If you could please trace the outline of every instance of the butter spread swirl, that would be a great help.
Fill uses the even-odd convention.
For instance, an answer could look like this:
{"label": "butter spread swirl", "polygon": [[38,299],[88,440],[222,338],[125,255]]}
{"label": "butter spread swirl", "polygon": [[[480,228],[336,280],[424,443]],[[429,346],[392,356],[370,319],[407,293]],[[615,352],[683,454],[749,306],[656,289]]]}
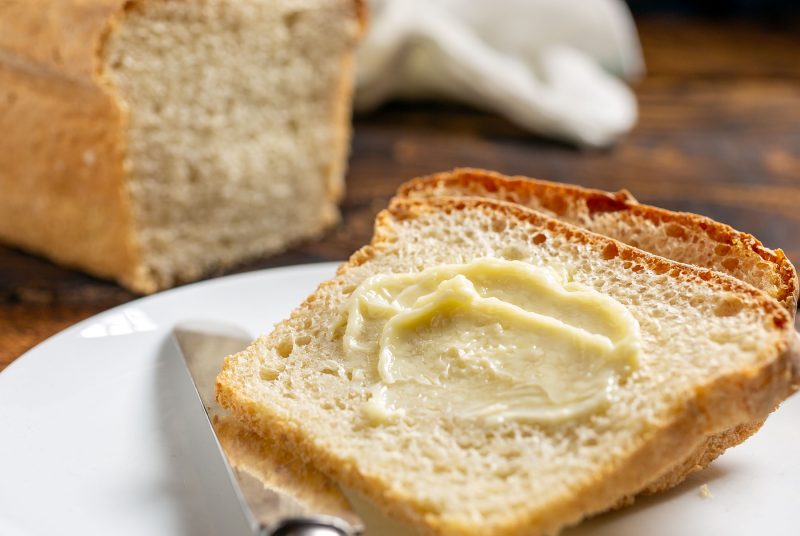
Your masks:
{"label": "butter spread swirl", "polygon": [[[600,410],[610,402],[621,378],[637,367],[640,349],[639,324],[620,302],[587,286],[569,280],[565,271],[523,262],[484,257],[466,264],[440,265],[415,273],[374,275],[357,287],[348,303],[343,341],[346,366],[358,368],[354,375],[369,393],[363,413],[376,425],[404,414],[446,413],[466,418],[480,418],[496,422],[507,420],[545,423],[577,418]],[[366,362],[367,371],[357,367]]]}

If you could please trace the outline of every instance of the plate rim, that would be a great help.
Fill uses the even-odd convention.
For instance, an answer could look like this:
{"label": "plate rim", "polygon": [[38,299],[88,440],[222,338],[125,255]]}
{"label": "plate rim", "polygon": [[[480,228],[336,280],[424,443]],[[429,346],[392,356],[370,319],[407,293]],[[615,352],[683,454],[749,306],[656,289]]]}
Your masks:
{"label": "plate rim", "polygon": [[[4,380],[10,370],[16,370],[21,362],[25,362],[44,347],[53,343],[58,339],[69,336],[74,332],[79,330],[87,324],[97,321],[98,317],[132,306],[138,306],[162,299],[173,297],[182,293],[195,291],[200,287],[213,287],[249,279],[256,279],[267,274],[277,273],[289,271],[323,269],[336,266],[340,266],[343,261],[328,261],[312,262],[272,267],[217,277],[194,282],[160,291],[149,295],[139,297],[96,313],[69,326],[51,335],[19,355],[0,372],[0,381]],[[157,331],[164,328],[158,328]]]}

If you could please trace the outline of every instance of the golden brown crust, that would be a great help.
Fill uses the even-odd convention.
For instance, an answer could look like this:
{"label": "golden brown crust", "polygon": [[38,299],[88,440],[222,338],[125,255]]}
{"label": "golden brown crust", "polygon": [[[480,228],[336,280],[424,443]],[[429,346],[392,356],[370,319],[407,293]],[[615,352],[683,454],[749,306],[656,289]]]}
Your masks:
{"label": "golden brown crust", "polygon": [[0,64],[0,102],[9,103],[0,114],[0,131],[5,133],[0,154],[0,188],[4,193],[0,198],[0,239],[23,249],[46,255],[63,264],[81,268],[95,275],[112,278],[136,286],[135,253],[130,231],[130,214],[127,197],[123,189],[123,144],[120,131],[123,115],[115,100],[98,86],[90,87],[30,74]]}
{"label": "golden brown crust", "polygon": [[[626,191],[612,193],[603,191],[519,176],[511,177],[485,170],[466,168],[461,168],[415,179],[401,185],[397,196],[408,197],[416,193],[435,195],[437,186],[453,186],[471,195],[481,196],[488,194],[502,200],[510,200],[508,195],[513,194],[514,200],[524,205],[529,198],[536,198],[542,206],[561,217],[579,202],[585,203],[590,215],[611,212],[624,212],[641,221],[648,221],[659,225],[678,224],[690,230],[684,238],[688,238],[693,234],[706,235],[718,245],[743,248],[750,251],[768,263],[781,282],[775,296],[793,316],[797,310],[798,291],[800,287],[795,269],[781,250],[771,250],[750,234],[738,231],[729,226],[700,215],[672,211],[639,203]],[[680,262],[692,263],[684,259],[673,259]],[[674,240],[681,240],[681,236],[674,236]]]}
{"label": "golden brown crust", "polygon": [[100,71],[100,49],[116,16],[123,5],[123,0],[97,0],[78,3],[53,1],[47,3],[11,2],[0,9],[0,102],[8,103],[0,117],[0,129],[6,134],[0,156],[0,189],[8,193],[0,198],[0,239],[18,247],[47,256],[65,265],[80,268],[94,275],[115,279],[127,286],[143,292],[155,290],[137,265],[139,261],[132,233],[129,201],[125,187],[125,144],[123,134],[128,117]]}
{"label": "golden brown crust", "polygon": [[518,176],[511,177],[495,172],[471,168],[457,168],[452,171],[438,173],[409,180],[398,188],[397,197],[411,197],[411,193],[430,191],[438,185],[454,185],[479,197],[486,192],[501,194],[506,190],[514,190],[521,193],[523,206],[526,197],[534,196],[541,200],[543,206],[558,216],[563,215],[569,203],[573,203],[575,199],[583,199],[605,211],[620,211],[638,203],[626,189],[614,193],[567,184]]}
{"label": "golden brown crust", "polygon": [[[604,237],[583,231],[518,205],[488,199],[466,198],[395,199],[377,218],[375,234],[371,244],[355,253],[339,270],[339,274],[368,260],[393,240],[389,221],[414,218],[431,211],[480,210],[497,216],[524,221],[585,245],[599,254],[612,243],[618,255],[634,264],[667,273],[674,278],[702,280],[717,289],[745,293],[760,307],[784,335],[773,347],[764,349],[754,365],[737,373],[723,376],[695,389],[694,396],[676,407],[670,422],[648,431],[636,448],[614,466],[603,467],[568,496],[557,497],[536,512],[516,512],[490,532],[497,534],[548,534],[579,521],[588,515],[608,509],[621,499],[639,492],[677,466],[675,460],[684,461],[700,450],[713,455],[714,448],[702,448],[710,435],[729,430],[745,422],[763,419],[782,400],[797,388],[800,355],[790,343],[794,334],[789,313],[775,301],[756,289],[735,279],[710,270],[671,262]],[[307,439],[296,423],[271,417],[261,406],[238,391],[231,376],[235,359],[256,359],[257,348],[252,347],[240,355],[229,357],[217,381],[217,399],[248,427],[292,447],[336,480],[368,494],[389,514],[413,524],[429,534],[474,534],[478,528],[445,521],[429,512],[412,497],[390,488],[375,475],[361,474],[351,462],[338,458]],[[337,283],[333,280],[323,284],[292,316],[302,315],[306,305],[328,286]]]}
{"label": "golden brown crust", "polygon": [[96,85],[95,76],[100,72],[99,50],[111,18],[123,8],[127,0],[41,0],[37,1],[23,0],[0,1],[0,63],[13,62],[12,67],[50,78],[60,79],[92,87]]}
{"label": "golden brown crust", "polygon": [[741,443],[760,429],[766,419],[756,419],[752,421],[738,425],[710,436],[684,460],[672,467],[668,472],[649,484],[641,493],[650,495],[673,487],[682,482],[689,475],[706,467],[726,450]]}

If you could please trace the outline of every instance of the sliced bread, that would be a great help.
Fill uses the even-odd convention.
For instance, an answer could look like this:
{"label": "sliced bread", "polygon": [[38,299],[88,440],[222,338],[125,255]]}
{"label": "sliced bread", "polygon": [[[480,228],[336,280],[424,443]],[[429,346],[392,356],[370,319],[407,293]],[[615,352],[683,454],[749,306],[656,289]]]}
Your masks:
{"label": "sliced bread", "polygon": [[675,212],[638,203],[630,193],[624,190],[615,193],[518,176],[510,177],[494,172],[477,169],[461,168],[412,180],[401,186],[397,195],[412,198],[439,196],[475,196],[492,198],[517,203],[544,213],[550,216],[669,259],[714,270],[733,276],[762,290],[782,303],[793,317],[796,313],[798,296],[798,277],[795,269],[782,251],[767,248],[753,236],[706,217],[694,214]]}
{"label": "sliced bread", "polygon": [[[297,504],[299,514],[311,512],[316,514],[336,516],[346,520],[355,526],[359,524],[352,514],[351,505],[336,484],[309,464],[303,463],[296,454],[283,445],[267,441],[245,428],[229,415],[223,415],[214,417],[214,430],[231,466],[252,476],[261,481],[264,485],[289,497]],[[284,512],[287,504],[283,504]]]}
{"label": "sliced bread", "polygon": [[[444,197],[425,199],[397,199],[377,217],[373,242],[359,251],[269,335],[259,339],[245,351],[228,358],[217,381],[217,399],[253,432],[287,445],[334,479],[361,491],[387,513],[428,534],[550,534],[634,495],[686,458],[714,434],[764,417],[800,384],[800,360],[790,314],[777,301],[749,285],[716,272],[663,259],[514,204],[489,199]],[[613,402],[604,410],[579,420],[547,424],[512,421],[490,424],[445,413],[421,415],[413,411],[376,426],[362,410],[371,393],[362,387],[379,373],[366,362],[363,380],[346,369],[340,319],[355,289],[371,275],[393,273],[411,273],[442,264],[463,263],[488,256],[532,263],[555,262],[570,267],[572,280],[616,299],[640,324],[642,343],[640,366],[619,387]]]}
{"label": "sliced bread", "polygon": [[[512,177],[481,169],[463,168],[411,180],[401,186],[397,194],[402,197],[419,198],[438,196],[478,196],[517,203],[553,217],[675,261],[711,269],[730,275],[759,288],[782,303],[793,317],[796,313],[798,293],[798,277],[795,269],[781,250],[772,250],[765,247],[753,236],[706,217],[694,214],[676,212],[641,204],[627,191],[609,192],[518,176]],[[692,472],[702,469],[728,448],[741,442],[760,429],[763,419],[739,424],[728,430],[710,435],[695,451],[653,482],[643,491],[647,493],[658,492],[678,484]]]}

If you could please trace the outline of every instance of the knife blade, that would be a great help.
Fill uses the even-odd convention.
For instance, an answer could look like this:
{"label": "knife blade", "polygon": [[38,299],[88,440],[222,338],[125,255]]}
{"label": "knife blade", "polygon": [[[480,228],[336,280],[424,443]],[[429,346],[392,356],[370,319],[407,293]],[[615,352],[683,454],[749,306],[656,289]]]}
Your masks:
{"label": "knife blade", "polygon": [[[281,490],[269,487],[269,484],[230,464],[218,439],[213,435],[240,504],[255,533],[259,536],[355,536],[363,533],[363,524],[353,512],[347,512],[347,520],[337,516],[325,515],[310,510],[307,506]],[[219,322],[201,321],[186,321],[175,326],[172,333],[184,362],[191,377],[199,399],[205,410],[209,425],[213,432],[213,417],[222,411],[215,401],[215,378],[222,366],[224,357],[243,350],[253,339],[239,327]]]}

